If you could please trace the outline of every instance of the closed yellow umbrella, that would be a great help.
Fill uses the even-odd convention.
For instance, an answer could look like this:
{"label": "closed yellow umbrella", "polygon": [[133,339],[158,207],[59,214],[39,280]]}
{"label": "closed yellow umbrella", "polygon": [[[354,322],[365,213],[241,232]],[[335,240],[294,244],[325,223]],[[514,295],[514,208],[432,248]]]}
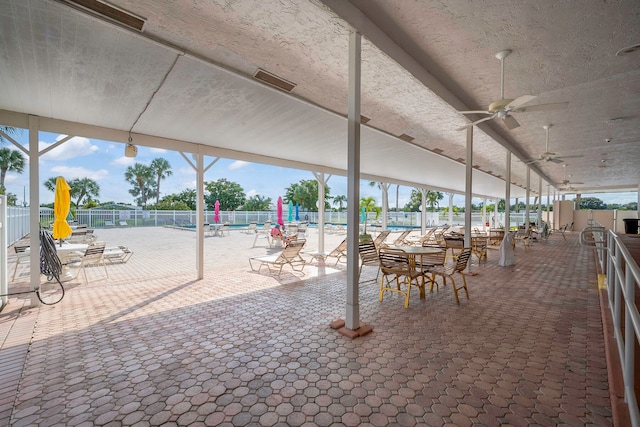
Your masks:
{"label": "closed yellow umbrella", "polygon": [[66,220],[70,209],[70,187],[63,177],[58,177],[56,183],[54,205],[54,213],[53,238],[58,239],[62,239],[67,237],[73,232]]}

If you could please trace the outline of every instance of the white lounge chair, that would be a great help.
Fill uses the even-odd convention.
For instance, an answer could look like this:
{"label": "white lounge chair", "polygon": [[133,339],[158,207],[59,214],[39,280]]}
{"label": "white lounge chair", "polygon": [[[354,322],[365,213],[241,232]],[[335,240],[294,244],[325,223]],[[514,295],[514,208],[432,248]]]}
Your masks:
{"label": "white lounge chair", "polygon": [[109,278],[104,258],[104,254],[106,242],[95,242],[87,247],[86,251],[78,261],[67,264],[68,268],[78,268],[74,278],[78,276],[81,269],[83,272],[85,280],[85,284],[88,284],[88,279],[85,267],[102,265],[107,278]]}
{"label": "white lounge chair", "polygon": [[[297,239],[289,242],[280,254],[271,256],[251,257],[249,260],[252,271],[260,271],[263,265],[267,266],[270,272],[272,265],[278,272],[278,276],[281,274],[282,270],[285,265],[290,265],[293,270],[304,274],[303,270],[306,262],[300,255],[300,252],[307,240],[302,239],[298,240]],[[253,263],[259,263],[257,270],[254,267]]]}

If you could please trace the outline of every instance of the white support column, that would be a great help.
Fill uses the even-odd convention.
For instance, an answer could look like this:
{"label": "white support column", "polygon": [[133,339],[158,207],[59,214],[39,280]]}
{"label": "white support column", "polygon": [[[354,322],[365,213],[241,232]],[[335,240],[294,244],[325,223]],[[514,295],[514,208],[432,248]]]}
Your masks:
{"label": "white support column", "polygon": [[484,198],[483,200],[482,215],[481,219],[483,228],[483,230],[486,230],[486,210],[487,198]]}
{"label": "white support column", "polygon": [[196,230],[197,238],[196,261],[197,280],[203,279],[204,275],[204,204],[204,156],[201,154],[194,154],[196,174]]}
{"label": "white support column", "polygon": [[526,183],[526,192],[525,215],[525,231],[529,231],[530,215],[530,168],[531,167],[527,166]]}
{"label": "white support column", "polygon": [[505,229],[505,233],[510,230],[510,202],[511,194],[510,196],[511,176],[511,153],[507,150],[506,161],[506,177],[505,200],[505,221],[504,225]]}
{"label": "white support column", "polygon": [[449,226],[452,226],[453,224],[453,200],[454,194],[452,193],[447,193],[449,197],[449,201],[448,222]]}
{"label": "white support column", "polygon": [[388,222],[388,199],[389,201],[388,195],[390,184],[381,182],[382,198],[382,230],[387,230]]}
{"label": "white support column", "polygon": [[[30,286],[32,290],[39,289],[40,285],[39,244],[40,217],[39,206],[39,137],[39,124],[38,117],[31,115],[29,117],[29,168],[30,206]],[[31,297],[31,306],[39,306],[40,304],[36,294],[32,292]]]}
{"label": "white support column", "polygon": [[348,330],[355,330],[360,327],[359,310],[359,253],[358,248],[359,242],[360,156],[361,78],[361,35],[356,32],[351,32],[349,42],[349,73],[348,96],[348,146],[347,179],[347,296],[345,325]]}
{"label": "white support column", "polygon": [[537,218],[537,226],[538,230],[541,230],[542,226],[542,201],[541,203],[542,197],[542,180],[541,176],[539,176],[538,187],[538,197]]}
{"label": "white support column", "polygon": [[[464,244],[466,248],[471,247],[471,231],[472,209],[472,186],[473,164],[473,134],[474,126],[468,126],[466,136],[466,169],[465,192],[465,210],[464,233]],[[469,262],[467,270],[471,267]]]}
{"label": "white support column", "polygon": [[221,158],[216,158],[208,165],[204,168],[204,155],[198,153],[192,155],[195,164],[182,152],[178,152],[194,170],[196,173],[196,232],[197,236],[196,251],[196,272],[198,281],[203,279],[204,263],[204,182],[204,173],[216,163]]}
{"label": "white support column", "polygon": [[638,184],[637,201],[637,218],[639,218],[640,220],[640,184]]}
{"label": "white support column", "polygon": [[1,310],[8,301],[8,281],[7,248],[8,244],[7,229],[7,199],[5,195],[0,195],[0,296],[0,308]]}
{"label": "white support column", "polygon": [[547,224],[551,229],[550,218],[550,205],[551,201],[550,200],[550,184],[547,184],[547,196],[546,215],[546,220]]}
{"label": "white support column", "polygon": [[312,172],[318,184],[318,231],[319,235],[318,242],[318,253],[324,253],[324,226],[325,208],[324,204],[325,196],[325,192],[326,186],[328,182],[332,175],[330,175],[325,179],[324,173],[320,173]]}
{"label": "white support column", "polygon": [[423,188],[420,188],[421,194],[421,235],[424,235],[426,232],[426,194],[427,190]]}

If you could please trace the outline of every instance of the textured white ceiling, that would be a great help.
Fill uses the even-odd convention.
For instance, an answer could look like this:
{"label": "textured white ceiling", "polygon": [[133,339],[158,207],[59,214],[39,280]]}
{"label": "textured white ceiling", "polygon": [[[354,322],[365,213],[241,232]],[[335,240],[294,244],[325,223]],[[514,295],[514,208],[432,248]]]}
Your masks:
{"label": "textured white ceiling", "polygon": [[[270,156],[267,161],[299,162],[300,166],[336,172],[346,169],[346,135],[348,34],[353,27],[362,32],[362,114],[372,120],[363,129],[362,173],[404,183],[425,185],[459,192],[464,191],[464,165],[455,159],[465,159],[465,133],[455,130],[468,121],[456,108],[484,109],[500,96],[500,64],[493,54],[508,47],[514,51],[506,60],[505,97],[533,94],[540,96],[531,104],[569,101],[568,109],[558,112],[522,113],[516,116],[522,126],[510,132],[495,120],[474,131],[474,193],[497,197],[504,194],[505,159],[508,147],[524,159],[534,158],[544,151],[544,124],[553,123],[549,147],[559,155],[582,155],[567,161],[573,179],[592,189],[607,187],[636,188],[640,181],[638,143],[640,102],[640,53],[616,58],[615,50],[640,41],[638,1],[508,2],[365,0],[198,1],[116,0],[108,2],[146,19],[142,35],[115,26],[52,0],[0,0],[0,88],[0,109],[203,145],[237,158],[247,158],[251,154]],[[262,68],[296,84],[291,96],[257,82],[251,76]],[[536,163],[531,166],[555,184],[563,180],[563,167],[554,163]],[[512,165],[512,181],[524,186],[527,166],[514,158]],[[412,145],[395,138],[404,133],[415,138]],[[513,186],[512,196],[521,196],[524,190]],[[532,187],[537,190],[538,176],[532,172]],[[631,117],[610,123],[614,117]]]}

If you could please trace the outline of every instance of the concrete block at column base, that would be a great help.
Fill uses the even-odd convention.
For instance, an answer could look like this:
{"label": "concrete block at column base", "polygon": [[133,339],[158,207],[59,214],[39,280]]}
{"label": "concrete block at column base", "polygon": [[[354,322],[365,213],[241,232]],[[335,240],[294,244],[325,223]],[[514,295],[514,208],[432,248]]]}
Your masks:
{"label": "concrete block at column base", "polygon": [[350,338],[354,339],[358,337],[366,335],[373,331],[372,327],[361,323],[357,329],[353,330],[346,328],[344,319],[338,319],[330,323],[330,327],[337,330],[340,334]]}

